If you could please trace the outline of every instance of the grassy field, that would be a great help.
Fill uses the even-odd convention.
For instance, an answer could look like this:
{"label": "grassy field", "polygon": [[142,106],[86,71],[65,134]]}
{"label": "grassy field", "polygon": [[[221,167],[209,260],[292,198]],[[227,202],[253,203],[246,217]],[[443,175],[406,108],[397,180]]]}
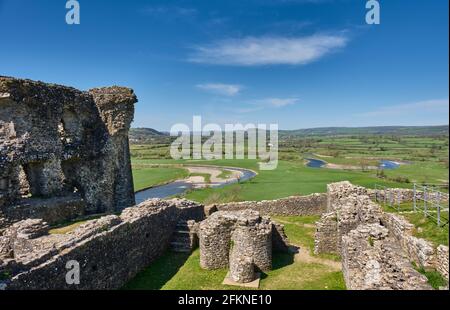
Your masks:
{"label": "grassy field", "polygon": [[[312,255],[314,228],[313,224],[319,217],[277,217],[276,220],[284,224],[286,229],[286,233],[291,243],[300,246],[300,251],[307,251],[306,260],[293,254],[283,253],[275,253],[273,257],[273,269],[262,275],[260,289],[315,290],[341,290],[345,288],[342,272],[335,265],[335,260]],[[168,252],[126,285],[124,289],[175,290],[214,290],[243,289],[235,286],[221,285],[227,273],[227,269],[215,270],[205,270],[200,267],[199,256],[199,250],[195,250],[192,255]]]}
{"label": "grassy field", "polygon": [[[208,189],[198,190],[188,193],[185,197],[199,201],[222,202],[232,199],[243,200],[253,200],[274,199],[291,195],[306,194],[317,192],[324,192],[328,183],[344,180],[348,180],[358,185],[372,187],[376,184],[381,184],[393,187],[402,187],[411,188],[413,182],[422,183],[448,183],[448,137],[442,137],[351,136],[347,137],[284,138],[280,141],[279,154],[280,161],[277,169],[272,171],[258,171],[258,176],[251,181],[218,189]],[[208,164],[239,167],[258,170],[258,166],[256,160],[175,161],[170,159],[169,150],[170,141],[165,138],[164,143],[158,143],[142,145],[132,145],[131,151],[134,167],[143,164],[181,164],[185,163]],[[154,176],[147,176],[149,171],[134,169],[136,189],[166,182],[183,174],[178,168],[160,168],[165,170],[155,169],[151,171]],[[316,169],[306,167],[304,159],[313,157],[327,162],[342,165],[361,166],[361,169],[352,170],[330,169]],[[372,170],[365,171],[366,166],[376,165],[380,159],[386,159],[407,162],[397,169],[380,171]]]}
{"label": "grassy field", "polygon": [[187,177],[189,173],[185,169],[181,168],[167,167],[151,167],[133,166],[133,179],[134,183],[135,191],[138,191],[149,187],[163,184],[168,182]]}
{"label": "grassy field", "polygon": [[[178,165],[184,163],[207,164],[222,166],[231,166],[251,169],[257,171],[258,175],[249,181],[220,188],[195,190],[186,194],[186,198],[202,202],[219,202],[253,200],[275,199],[293,195],[305,195],[317,192],[325,192],[327,183],[348,180],[358,185],[369,187],[374,187],[375,184],[381,184],[392,187],[410,187],[411,184],[400,183],[384,179],[376,178],[376,171],[355,171],[324,169],[318,169],[306,167],[303,162],[280,161],[277,169],[266,171],[258,171],[258,163],[254,160],[224,160],[202,161],[180,161],[147,159],[149,160],[133,159],[133,164],[137,166],[145,164],[149,165],[174,163]],[[147,188],[148,184],[142,178],[146,174],[141,174],[142,170],[138,174],[134,173],[135,183]],[[166,179],[170,179],[170,174]]]}

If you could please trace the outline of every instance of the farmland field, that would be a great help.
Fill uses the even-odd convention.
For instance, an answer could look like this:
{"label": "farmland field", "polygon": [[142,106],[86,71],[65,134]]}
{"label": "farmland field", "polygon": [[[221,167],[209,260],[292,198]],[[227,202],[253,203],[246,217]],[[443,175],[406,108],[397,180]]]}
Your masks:
{"label": "farmland field", "polygon": [[[192,164],[231,166],[255,170],[259,173],[255,178],[249,181],[221,188],[196,190],[186,193],[186,198],[209,203],[230,201],[275,199],[292,195],[304,195],[316,192],[325,192],[327,183],[348,180],[358,185],[372,188],[377,184],[393,187],[411,188],[414,182],[421,183],[448,184],[448,136],[429,137],[395,136],[348,136],[344,137],[289,138],[281,137],[279,145],[279,163],[277,169],[270,171],[259,171],[257,160],[213,160],[209,161],[171,160],[169,151],[170,141],[165,136],[163,141],[157,141],[151,144],[131,145],[132,162],[136,189],[147,187],[180,178],[185,174],[179,165]],[[310,168],[305,165],[305,158],[315,158],[335,165],[339,169],[319,168]],[[397,161],[403,163],[396,169],[390,170],[370,169],[370,167],[377,166],[380,159]],[[146,170],[142,167],[153,166]],[[149,177],[147,172],[155,175]],[[157,164],[161,168],[153,168]]]}
{"label": "farmland field", "polygon": [[[253,179],[218,188],[208,188],[189,190],[180,196],[206,204],[235,201],[275,199],[293,195],[305,195],[317,192],[325,192],[328,183],[347,180],[357,185],[373,188],[378,184],[393,187],[411,188],[414,182],[423,183],[444,184],[448,188],[448,136],[431,137],[363,136],[347,136],[343,137],[289,138],[285,137],[280,138],[278,167],[274,170],[260,170],[257,160],[244,159],[236,160],[171,160],[169,153],[170,139],[165,137],[146,144],[131,145],[133,171],[136,190],[186,177],[190,174],[182,166],[191,164],[204,165],[227,166],[250,169],[258,173]],[[314,223],[318,220],[318,216],[303,217],[299,216],[286,217],[276,216],[272,218],[284,225],[286,234],[293,245],[299,246],[301,255],[274,253],[272,270],[262,275],[260,289],[346,289],[340,268],[339,257],[331,255],[314,255],[312,251],[314,244]],[[168,252],[126,285],[125,289],[192,289],[237,289],[233,287],[221,284],[228,270],[223,269],[211,271],[203,270],[199,264],[199,249],[190,254]],[[419,214],[406,213],[402,214],[417,227],[415,234],[419,237],[429,240],[435,245],[448,243],[448,225],[439,228],[431,219]],[[433,287],[440,287],[445,281],[433,270],[418,270],[426,275]],[[377,168],[380,160],[388,160],[400,163],[398,168],[390,170]],[[330,164],[323,168],[311,168],[306,165],[307,159],[317,159]],[[400,209],[407,212],[411,209],[410,204],[404,204]],[[386,212],[397,212],[388,207],[384,206]],[[442,214],[448,218],[448,210]],[[226,175],[226,170],[221,174]]]}

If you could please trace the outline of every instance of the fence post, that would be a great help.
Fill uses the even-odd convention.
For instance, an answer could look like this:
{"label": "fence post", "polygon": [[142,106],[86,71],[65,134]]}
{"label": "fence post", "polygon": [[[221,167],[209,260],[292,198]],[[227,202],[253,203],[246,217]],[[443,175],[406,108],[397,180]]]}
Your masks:
{"label": "fence post", "polygon": [[424,198],[423,196],[424,202],[424,213],[427,217],[428,216],[427,209],[427,201],[428,197],[427,186],[423,186],[424,193],[423,191]]}
{"label": "fence post", "polygon": [[440,226],[440,206],[441,205],[437,204],[437,222],[439,228]]}
{"label": "fence post", "polygon": [[415,212],[416,210],[416,183],[414,183],[413,194],[413,206]]}

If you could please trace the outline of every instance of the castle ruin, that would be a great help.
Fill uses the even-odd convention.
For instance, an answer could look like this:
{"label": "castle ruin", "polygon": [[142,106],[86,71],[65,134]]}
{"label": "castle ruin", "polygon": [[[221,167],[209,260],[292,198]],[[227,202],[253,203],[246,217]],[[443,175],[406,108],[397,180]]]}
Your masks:
{"label": "castle ruin", "polygon": [[210,270],[225,268],[230,268],[230,276],[232,280],[238,283],[246,283],[251,282],[257,278],[257,271],[267,271],[272,269],[272,250],[279,251],[286,251],[289,247],[288,242],[283,230],[282,226],[278,225],[271,221],[269,217],[263,217],[256,211],[249,209],[241,211],[221,211],[215,212],[206,219],[200,223],[198,232],[200,244],[200,264],[202,268]]}
{"label": "castle ruin", "polygon": [[[68,87],[0,76],[0,289],[119,289],[168,250],[191,252],[200,243],[200,265],[205,269],[229,268],[230,277],[239,284],[254,281],[257,272],[272,269],[272,251],[289,251],[289,244],[282,226],[269,219],[271,215],[291,216],[322,215],[316,224],[315,253],[334,253],[341,256],[344,279],[348,289],[431,289],[426,278],[415,269],[411,262],[422,268],[434,268],[448,280],[449,247],[441,245],[436,248],[428,241],[413,236],[413,226],[400,216],[385,212],[372,199],[384,194],[345,182],[329,184],[325,193],[255,202],[250,201],[207,206],[181,199],[163,200],[158,199],[148,200],[135,206],[128,140],[128,132],[133,116],[136,97],[131,89],[116,86],[96,89],[84,92]],[[64,234],[50,234],[50,226],[88,214],[109,213],[99,218],[89,221]],[[82,281],[75,287],[66,281],[67,262],[79,261]],[[411,191],[398,189],[398,200],[407,201],[411,196]]]}
{"label": "castle ruin", "polygon": [[0,229],[9,223],[28,218],[41,218],[50,223],[54,223],[76,217],[84,214],[112,212],[134,205],[134,197],[128,140],[128,131],[134,115],[134,108],[137,98],[131,89],[118,86],[94,89],[84,92],[68,87],[0,76]]}

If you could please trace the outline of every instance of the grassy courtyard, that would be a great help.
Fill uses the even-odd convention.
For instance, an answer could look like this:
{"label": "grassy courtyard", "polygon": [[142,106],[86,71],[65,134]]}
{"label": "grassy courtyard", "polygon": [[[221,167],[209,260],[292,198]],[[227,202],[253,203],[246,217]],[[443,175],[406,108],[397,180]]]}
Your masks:
{"label": "grassy courtyard", "polygon": [[[285,225],[286,233],[291,243],[299,247],[302,255],[287,253],[275,253],[273,257],[273,269],[262,275],[259,289],[316,290],[340,290],[345,289],[342,273],[339,269],[339,265],[333,257],[328,258],[312,255],[314,228],[313,224],[319,217],[278,217],[274,219]],[[240,287],[221,285],[228,270],[205,270],[200,267],[199,257],[200,253],[198,249],[191,254],[187,254],[168,252],[126,285],[124,289],[173,290],[211,290],[244,289]]]}

